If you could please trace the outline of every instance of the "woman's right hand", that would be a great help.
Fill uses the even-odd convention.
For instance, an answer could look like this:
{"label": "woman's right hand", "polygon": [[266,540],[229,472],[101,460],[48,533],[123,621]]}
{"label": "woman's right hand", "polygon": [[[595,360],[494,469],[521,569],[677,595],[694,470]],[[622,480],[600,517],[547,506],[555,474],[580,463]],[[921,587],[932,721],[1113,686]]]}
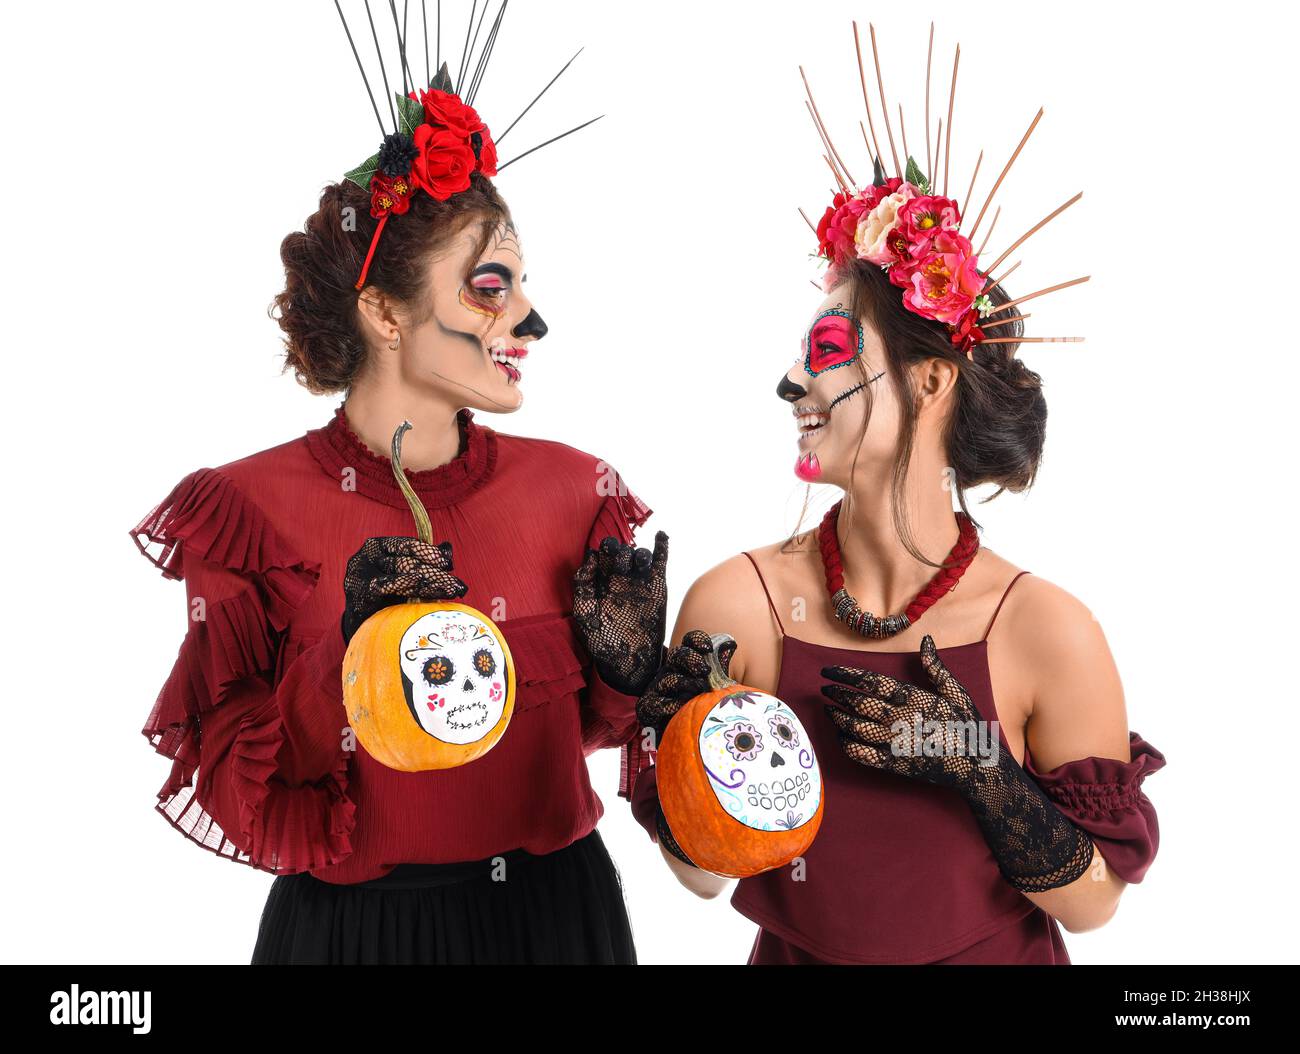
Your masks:
{"label": "woman's right hand", "polygon": [[[654,729],[656,750],[670,719],[695,697],[710,691],[710,659],[715,654],[711,635],[699,630],[693,630],[685,634],[680,645],[669,650],[663,663],[638,701],[637,715],[642,727]],[[689,866],[693,871],[687,872],[674,868],[680,881],[698,895],[708,898],[716,895],[726,883],[710,875],[704,882],[697,877],[700,873],[673,836],[661,806],[656,807],[656,837],[662,851]],[[717,662],[725,675],[736,648],[735,641],[728,637],[717,650]]]}
{"label": "woman's right hand", "polygon": [[469,587],[452,573],[452,545],[447,540],[436,545],[406,536],[369,537],[348,562],[344,579],[345,608],[342,618],[342,635],[347,643],[366,619],[384,607],[413,600],[423,601],[452,600],[464,596]]}
{"label": "woman's right hand", "polygon": [[[715,652],[710,635],[700,630],[692,630],[685,634],[680,645],[669,650],[663,663],[638,701],[637,715],[642,727],[655,729],[656,747],[670,719],[692,698],[709,691],[710,656]],[[729,640],[721,645],[717,653],[717,661],[724,673],[728,672],[730,660],[736,649],[735,641]]]}

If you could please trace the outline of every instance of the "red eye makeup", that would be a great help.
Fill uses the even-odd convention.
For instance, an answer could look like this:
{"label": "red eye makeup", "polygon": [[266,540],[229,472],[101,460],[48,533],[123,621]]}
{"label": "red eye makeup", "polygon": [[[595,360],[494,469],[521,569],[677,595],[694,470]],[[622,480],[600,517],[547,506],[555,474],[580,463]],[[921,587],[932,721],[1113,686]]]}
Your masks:
{"label": "red eye makeup", "polygon": [[863,353],[864,338],[860,323],[847,312],[839,309],[831,309],[824,312],[815,319],[803,343],[803,360],[805,371],[811,376],[816,376],[824,371],[842,366],[853,361]]}

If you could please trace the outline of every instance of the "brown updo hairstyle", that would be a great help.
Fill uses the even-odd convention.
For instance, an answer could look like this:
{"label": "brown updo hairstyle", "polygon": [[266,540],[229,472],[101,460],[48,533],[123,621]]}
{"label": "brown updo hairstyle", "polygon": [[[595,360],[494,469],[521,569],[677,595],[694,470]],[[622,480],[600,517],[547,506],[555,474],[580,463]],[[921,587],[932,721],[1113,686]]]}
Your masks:
{"label": "brown updo hairstyle", "polygon": [[[346,391],[366,361],[367,350],[358,321],[358,292],[355,288],[378,221],[370,215],[370,194],[347,180],[324,187],[317,211],[308,218],[302,231],[291,233],[281,243],[280,254],[285,270],[285,288],[275,298],[269,311],[284,333],[285,370],[293,369],[298,381],[317,395]],[[468,226],[476,221],[482,227],[476,257],[481,253],[497,224],[511,220],[508,208],[490,180],[475,171],[469,188],[441,202],[421,190],[413,194],[407,213],[389,216],[367,275],[367,284],[406,304],[416,325],[427,319],[432,304],[426,293],[428,263]]]}
{"label": "brown updo hairstyle", "polygon": [[[943,440],[958,502],[967,516],[966,489],[991,484],[997,488],[985,501],[1005,491],[1019,492],[1031,487],[1035,479],[1043,453],[1047,413],[1040,377],[1017,357],[1019,342],[975,345],[973,361],[953,345],[946,325],[915,314],[904,306],[902,292],[879,266],[855,258],[839,267],[853,317],[868,320],[883,340],[887,373],[899,396],[901,417],[891,485],[896,532],[911,555],[932,566],[940,566],[918,551],[904,513],[903,491],[914,443],[917,420],[917,400],[909,368],[930,358],[945,358],[958,369],[953,404]],[[988,332],[990,336],[1021,337],[1024,327],[1017,308],[996,314],[996,320],[1017,319]],[[1011,300],[999,284],[986,291],[995,307]],[[862,393],[867,401],[863,433],[869,423],[873,388],[867,384]],[[864,382],[871,378],[861,358],[855,364]]]}

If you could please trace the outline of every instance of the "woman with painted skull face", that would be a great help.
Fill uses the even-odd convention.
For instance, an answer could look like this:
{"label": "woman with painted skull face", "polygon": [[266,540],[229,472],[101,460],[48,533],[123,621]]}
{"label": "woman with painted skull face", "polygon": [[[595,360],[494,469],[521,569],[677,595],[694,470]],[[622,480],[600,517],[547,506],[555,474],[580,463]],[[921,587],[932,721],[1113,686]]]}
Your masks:
{"label": "woman with painted skull face", "polygon": [[[617,872],[594,827],[603,809],[589,782],[585,756],[602,747],[624,748],[624,796],[639,766],[635,705],[662,653],[666,538],[660,533],[653,553],[633,546],[633,531],[651,512],[603,461],[564,444],[502,434],[476,421],[475,412],[511,413],[522,404],[526,372],[547,326],[525,291],[525,255],[517,226],[491,180],[498,168],[491,134],[443,67],[424,90],[404,83],[397,124],[374,159],[323,191],[317,211],[281,244],[287,285],[274,302],[291,369],[311,392],[345,394],[327,423],[280,445],[186,476],[131,532],[164,575],[185,580],[193,620],[143,732],[174,765],[156,806],[176,828],[209,850],[275,874],[254,949],[253,962],[635,962],[635,953]],[[506,639],[515,674],[514,715],[490,751],[461,766],[412,772],[388,768],[355,741],[343,704],[344,650],[366,621],[393,603],[455,599],[486,613]],[[450,645],[419,671],[402,664],[407,700],[426,735],[465,743],[469,716],[503,706],[500,647],[463,655]],[[409,488],[427,513],[433,542],[412,537],[411,510],[388,454],[395,428],[412,423],[401,453]],[[407,659],[427,642],[403,643]],[[484,53],[465,67],[483,69]]]}
{"label": "woman with painted skull face", "polygon": [[[945,189],[947,163],[907,161],[888,179],[878,144],[871,186],[856,190],[809,100],[841,190],[815,230],[829,272],[796,361],[777,386],[799,429],[796,476],[843,491],[817,528],[728,560],[698,579],[685,598],[667,661],[639,705],[643,724],[661,734],[686,701],[706,688],[713,633],[736,638],[717,658],[736,680],[785,700],[806,727],[824,779],[824,814],[818,835],[802,859],[739,881],[731,904],[759,926],[750,963],[1069,963],[1059,925],[1077,933],[1108,921],[1126,884],[1141,880],[1157,852],[1159,826],[1141,780],[1164,765],[1163,755],[1128,727],[1120,680],[1099,624],[1075,597],[983,546],[965,499],[970,488],[1022,491],[1034,483],[1043,449],[1047,411],[1040,379],[1017,355],[1040,338],[1024,337],[1022,314],[1001,287],[1005,253],[983,266],[971,243],[984,212],[971,223]],[[717,896],[726,881],[694,867],[659,807],[656,768],[638,777],[632,808],[685,886],[705,897]]]}

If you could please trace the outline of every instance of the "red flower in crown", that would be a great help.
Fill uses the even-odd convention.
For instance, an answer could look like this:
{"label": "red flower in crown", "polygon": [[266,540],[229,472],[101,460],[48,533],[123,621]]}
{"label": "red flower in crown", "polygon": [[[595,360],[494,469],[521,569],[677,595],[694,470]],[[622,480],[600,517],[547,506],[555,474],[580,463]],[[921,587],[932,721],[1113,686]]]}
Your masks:
{"label": "red flower in crown", "polygon": [[478,160],[477,169],[486,176],[491,177],[497,175],[497,169],[498,157],[494,142],[490,137],[486,128],[481,131],[481,145],[478,152]]}
{"label": "red flower in crown", "polygon": [[422,124],[415,129],[413,140],[418,153],[412,164],[411,173],[412,179],[437,200],[445,200],[470,186],[470,176],[478,163],[467,139],[449,129]]}
{"label": "red flower in crown", "polygon": [[876,208],[886,197],[900,189],[904,181],[898,177],[889,177],[884,184],[874,185],[862,192],[862,198],[866,204],[866,211]]}
{"label": "red flower in crown", "polygon": [[370,181],[371,197],[371,216],[378,219],[389,213],[401,215],[409,209],[411,195],[414,189],[411,180],[405,176],[388,177],[378,170]]}
{"label": "red flower in crown", "polygon": [[969,354],[974,345],[984,339],[984,332],[978,325],[979,316],[977,311],[973,306],[956,324],[950,327],[952,343],[958,351]]}
{"label": "red flower in crown", "polygon": [[924,317],[954,325],[971,309],[984,284],[972,246],[966,237],[955,231],[943,230],[934,237],[931,251],[924,257],[892,266],[889,271],[890,282],[905,289],[904,302],[909,309]]}
{"label": "red flower in crown", "polygon": [[[486,132],[486,126],[474,108],[463,102],[457,95],[437,89],[432,88],[426,91],[421,89],[418,100],[423,105],[427,123],[443,127],[455,132],[467,141],[474,132]],[[416,98],[413,92],[410,97]]]}
{"label": "red flower in crown", "polygon": [[919,256],[928,252],[936,235],[942,230],[957,231],[959,224],[959,214],[956,202],[942,196],[920,195],[910,199],[899,209],[897,217],[897,234],[906,240],[909,247],[908,255]]}
{"label": "red flower in crown", "polygon": [[855,233],[859,216],[869,208],[861,197],[851,197],[842,192],[836,194],[817,226],[817,235],[819,243],[819,254],[833,262],[839,254],[852,254]]}

